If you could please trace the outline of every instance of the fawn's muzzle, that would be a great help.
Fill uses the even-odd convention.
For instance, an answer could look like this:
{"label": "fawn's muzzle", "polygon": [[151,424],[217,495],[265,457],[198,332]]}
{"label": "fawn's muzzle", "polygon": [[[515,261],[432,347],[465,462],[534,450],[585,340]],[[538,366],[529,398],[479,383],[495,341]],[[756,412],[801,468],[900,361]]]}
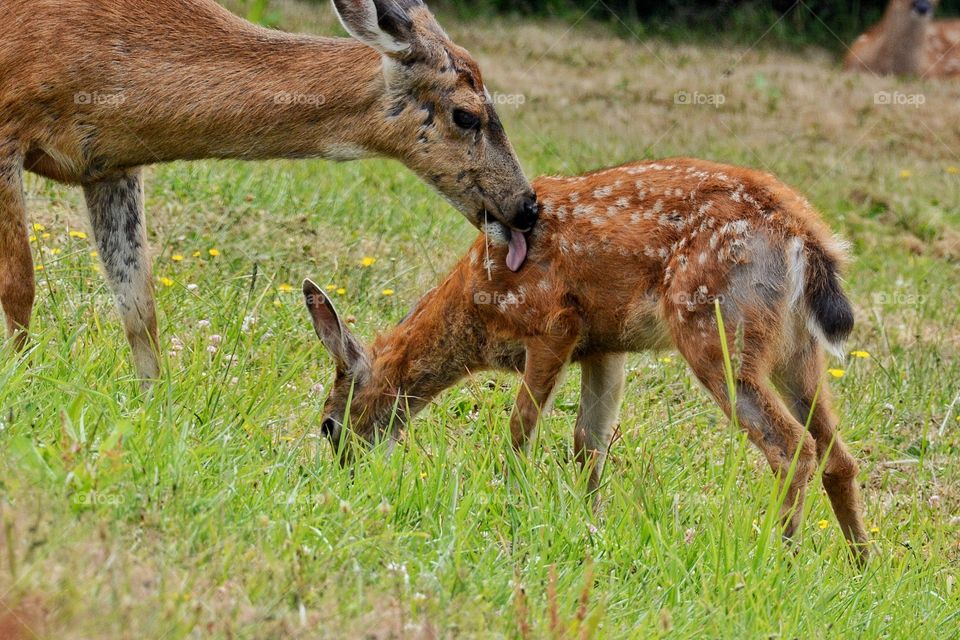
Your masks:
{"label": "fawn's muzzle", "polygon": [[912,7],[913,11],[919,16],[924,17],[932,13],[934,9],[933,1],[929,0],[914,0]]}

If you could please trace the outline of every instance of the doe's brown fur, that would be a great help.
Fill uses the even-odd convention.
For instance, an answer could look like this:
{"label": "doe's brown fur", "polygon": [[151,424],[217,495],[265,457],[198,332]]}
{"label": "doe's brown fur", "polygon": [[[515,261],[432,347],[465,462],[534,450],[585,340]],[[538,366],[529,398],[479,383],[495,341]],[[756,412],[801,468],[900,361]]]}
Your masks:
{"label": "doe's brown fur", "polygon": [[[312,282],[305,283],[306,302],[318,334],[338,364],[322,427],[346,462],[350,455],[343,435],[351,431],[368,440],[397,437],[397,430],[439,393],[470,373],[489,367],[523,372],[523,383],[511,419],[512,441],[517,448],[525,446],[568,363],[577,362],[583,370],[581,404],[574,435],[576,456],[589,470],[589,488],[596,490],[623,394],[625,353],[676,347],[716,402],[741,425],[788,487],[781,515],[785,536],[792,536],[799,525],[807,485],[821,460],[824,467],[823,482],[846,538],[861,555],[867,540],[857,482],[858,467],[836,430],[838,422],[825,381],[825,347],[838,354],[853,325],[852,310],[837,282],[844,252],[818,214],[800,195],[768,174],[691,159],[681,158],[616,167],[577,177],[547,177],[534,182],[544,211],[530,236],[527,264],[515,274],[504,266],[506,250],[497,230],[480,237],[443,283],[426,295],[400,325],[378,338],[368,350],[341,323],[329,299]],[[728,391],[716,305],[725,320],[725,341],[735,353],[735,406]]]}

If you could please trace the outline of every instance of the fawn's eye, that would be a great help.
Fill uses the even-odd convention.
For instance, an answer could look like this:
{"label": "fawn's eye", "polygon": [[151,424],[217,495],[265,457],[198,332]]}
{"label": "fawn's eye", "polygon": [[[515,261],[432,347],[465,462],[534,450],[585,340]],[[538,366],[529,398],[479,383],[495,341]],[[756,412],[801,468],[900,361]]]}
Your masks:
{"label": "fawn's eye", "polygon": [[476,130],[480,128],[481,121],[479,117],[472,113],[461,109],[456,109],[453,113],[453,119],[455,124],[459,127],[466,130]]}
{"label": "fawn's eye", "polygon": [[326,418],[323,422],[321,426],[321,434],[325,437],[332,438],[335,432],[336,425],[335,421],[331,418]]}

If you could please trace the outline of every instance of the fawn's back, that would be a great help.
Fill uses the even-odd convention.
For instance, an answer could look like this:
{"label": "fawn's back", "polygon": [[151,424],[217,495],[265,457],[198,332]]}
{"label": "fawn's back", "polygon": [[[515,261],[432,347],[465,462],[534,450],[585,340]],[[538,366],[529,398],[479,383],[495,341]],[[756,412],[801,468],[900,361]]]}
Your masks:
{"label": "fawn's back", "polygon": [[[760,314],[796,303],[799,293],[786,290],[805,285],[801,278],[791,283],[789,270],[810,251],[836,268],[843,257],[828,228],[803,198],[768,174],[702,161],[682,158],[617,167],[582,176],[542,178],[535,183],[542,205],[542,217],[531,236],[528,262],[518,274],[504,268],[503,247],[481,236],[458,267],[468,281],[467,294],[471,296],[494,344],[509,345],[531,335],[551,333],[558,309],[575,308],[583,323],[575,361],[597,352],[625,352],[670,347],[681,333],[689,341],[716,337],[714,302],[719,301],[725,314],[734,324],[748,314]],[[520,360],[520,348],[491,350],[493,355],[508,353],[510,362]]]}

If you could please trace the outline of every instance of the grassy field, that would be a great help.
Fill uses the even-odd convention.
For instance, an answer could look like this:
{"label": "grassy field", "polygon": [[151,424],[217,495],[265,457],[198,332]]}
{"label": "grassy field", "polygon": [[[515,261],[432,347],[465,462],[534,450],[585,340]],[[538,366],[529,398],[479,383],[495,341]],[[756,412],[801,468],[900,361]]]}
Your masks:
{"label": "grassy field", "polygon": [[[759,42],[723,49],[615,37],[597,26],[509,21],[447,25],[452,37],[473,51],[502,102],[500,112],[529,174],[576,172],[629,160],[683,154],[768,169],[806,193],[855,250],[846,284],[859,320],[850,348],[864,355],[832,364],[843,433],[862,463],[867,516],[877,553],[863,572],[853,566],[818,482],[796,551],[782,547],[774,530],[773,480],[760,456],[730,427],[675,354],[633,355],[619,435],[606,476],[604,515],[594,519],[581,497],[582,480],[570,460],[579,376],[573,371],[527,460],[509,452],[508,421],[515,379],[481,374],[446,394],[418,419],[395,456],[368,456],[350,479],[318,436],[318,421],[332,366],[310,329],[297,288],[305,275],[338,292],[339,306],[365,337],[399,320],[469,244],[476,231],[399,164],[377,161],[346,165],[311,162],[173,164],[148,171],[148,202],[166,377],[148,396],[140,395],[116,313],[90,248],[81,193],[31,176],[27,196],[36,231],[39,292],[32,351],[25,358],[0,350],[0,637],[91,638],[697,638],[960,637],[960,267],[960,85],[849,76],[824,52],[780,53]],[[339,31],[326,6],[279,2],[281,27],[327,34]]]}

